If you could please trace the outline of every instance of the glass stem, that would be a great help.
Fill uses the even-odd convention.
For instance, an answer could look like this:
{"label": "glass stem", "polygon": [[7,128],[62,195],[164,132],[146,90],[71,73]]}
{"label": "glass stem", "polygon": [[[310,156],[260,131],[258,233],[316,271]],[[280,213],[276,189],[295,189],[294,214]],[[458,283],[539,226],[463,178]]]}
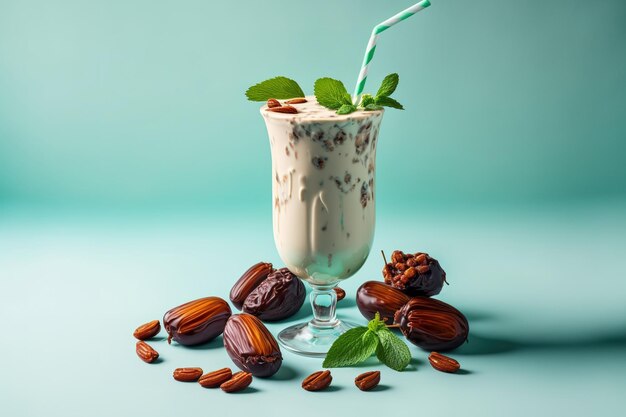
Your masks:
{"label": "glass stem", "polygon": [[311,285],[312,291],[310,297],[314,318],[309,322],[309,326],[319,329],[336,327],[339,323],[336,317],[336,312],[337,296],[334,288],[337,284],[329,286],[321,286]]}

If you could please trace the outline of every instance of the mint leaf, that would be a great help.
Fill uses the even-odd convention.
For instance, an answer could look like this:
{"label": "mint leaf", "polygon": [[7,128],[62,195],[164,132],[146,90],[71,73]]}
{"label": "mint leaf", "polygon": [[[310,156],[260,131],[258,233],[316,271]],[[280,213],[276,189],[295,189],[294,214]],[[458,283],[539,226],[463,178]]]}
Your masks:
{"label": "mint leaf", "polygon": [[353,365],[361,362],[367,359],[375,352],[379,342],[376,334],[365,327],[358,327],[349,330],[340,336],[332,345],[323,363],[324,368],[340,367]]}
{"label": "mint leaf", "polygon": [[280,99],[285,99],[299,97],[304,97],[305,94],[298,84],[293,80],[283,76],[279,76],[274,78],[263,81],[249,88],[245,93],[249,101],[265,101],[271,98]]}
{"label": "mint leaf", "polygon": [[340,115],[347,114],[351,113],[357,110],[357,107],[351,104],[343,104],[337,111],[336,113]]}
{"label": "mint leaf", "polygon": [[377,334],[380,342],[377,348],[376,353],[379,360],[389,367],[397,371],[402,371],[410,362],[411,356],[410,351],[406,344],[389,330],[387,328],[379,330]]}
{"label": "mint leaf", "polygon": [[397,73],[393,73],[385,77],[376,95],[377,97],[384,96],[390,96],[395,90],[397,86],[399,81],[399,77]]}
{"label": "mint leaf", "polygon": [[343,105],[353,105],[349,94],[341,81],[330,78],[319,78],[314,85],[314,93],[319,104],[330,109],[338,110]]}
{"label": "mint leaf", "polygon": [[378,97],[378,95],[375,99],[375,103],[380,106],[392,107],[393,108],[404,110],[403,106],[400,103],[391,97],[383,96]]}
{"label": "mint leaf", "polygon": [[365,108],[369,105],[374,103],[374,98],[372,95],[368,94],[364,94],[362,97],[360,105],[361,107]]}
{"label": "mint leaf", "polygon": [[375,104],[371,103],[373,104],[368,104],[365,108],[366,111],[372,111],[379,110],[383,109],[383,107],[379,105]]}
{"label": "mint leaf", "polygon": [[368,329],[375,333],[382,329],[386,329],[386,325],[385,322],[380,319],[380,315],[377,311],[374,318],[368,323]]}

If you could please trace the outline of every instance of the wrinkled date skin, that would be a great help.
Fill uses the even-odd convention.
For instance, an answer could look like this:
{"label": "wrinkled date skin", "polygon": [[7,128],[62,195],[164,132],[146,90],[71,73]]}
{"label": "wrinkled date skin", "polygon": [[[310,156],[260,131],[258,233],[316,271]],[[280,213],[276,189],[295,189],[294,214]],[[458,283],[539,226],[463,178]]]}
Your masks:
{"label": "wrinkled date skin", "polygon": [[377,311],[380,315],[380,318],[388,324],[392,324],[394,320],[394,316],[396,312],[409,301],[409,297],[401,291],[389,285],[376,281],[367,281],[361,285],[357,291],[356,301],[359,309],[362,315],[369,320],[373,319]]}
{"label": "wrinkled date skin", "polygon": [[228,321],[224,330],[224,345],[228,354],[235,364],[241,369],[248,372],[257,377],[268,377],[276,373],[279,369],[282,363],[282,355],[280,349],[276,340],[262,322],[256,317],[249,314],[242,313],[231,316]]}
{"label": "wrinkled date skin", "polygon": [[223,332],[227,321],[231,314],[231,309],[226,301],[218,297],[206,297],[200,299],[188,302],[172,309],[165,313],[163,320],[164,327],[169,335],[168,342],[172,339],[183,345],[196,345],[205,343],[215,338]]}
{"label": "wrinkled date skin", "polygon": [[450,305],[435,299],[424,297],[416,297],[409,300],[395,315],[395,322],[400,325],[400,329],[406,338],[412,343],[426,350],[448,351],[456,348],[466,341],[469,331],[468,321],[460,311]]}
{"label": "wrinkled date skin", "polygon": [[286,267],[273,272],[250,293],[243,304],[243,311],[253,315],[264,321],[275,321],[285,319],[297,313],[305,301],[306,291],[303,283],[292,273]]}

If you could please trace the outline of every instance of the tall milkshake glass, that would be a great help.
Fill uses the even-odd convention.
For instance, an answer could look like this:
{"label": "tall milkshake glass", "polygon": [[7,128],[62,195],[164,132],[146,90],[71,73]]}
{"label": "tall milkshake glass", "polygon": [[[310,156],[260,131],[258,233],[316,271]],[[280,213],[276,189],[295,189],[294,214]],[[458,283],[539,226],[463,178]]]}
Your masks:
{"label": "tall milkshake glass", "polygon": [[288,269],[311,286],[312,291],[310,296],[314,317],[311,321],[292,326],[279,333],[278,340],[288,350],[308,356],[324,356],[338,336],[353,326],[337,318],[335,313],[337,300],[334,288],[339,282],[355,274],[364,263],[370,251],[374,234],[375,216],[375,153],[383,111],[359,111],[346,115],[340,115],[323,107],[311,95],[306,103],[293,105],[298,109],[297,115],[268,111],[265,105],[260,110],[265,120],[271,145],[272,165],[273,225],[275,243],[280,256]]}

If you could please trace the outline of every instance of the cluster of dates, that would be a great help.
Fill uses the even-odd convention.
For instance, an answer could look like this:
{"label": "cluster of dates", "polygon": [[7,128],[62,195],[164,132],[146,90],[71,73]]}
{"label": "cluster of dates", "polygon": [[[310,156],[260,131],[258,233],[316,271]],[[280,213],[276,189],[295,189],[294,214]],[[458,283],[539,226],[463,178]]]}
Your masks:
{"label": "cluster of dates", "polygon": [[[282,355],[276,340],[262,322],[280,320],[290,317],[298,311],[304,302],[306,293],[303,283],[286,268],[275,270],[271,263],[259,262],[248,269],[234,285],[230,293],[230,299],[234,306],[244,312],[240,314],[233,314],[229,305],[223,298],[213,296],[197,299],[173,308],[166,312],[163,318],[163,325],[168,334],[168,344],[173,340],[182,345],[189,346],[207,343],[222,334],[226,351],[235,364],[244,371],[258,377],[268,377],[276,373],[282,364]],[[160,323],[156,320],[138,328],[134,336],[143,341],[160,332]],[[145,362],[152,362],[158,358],[158,353],[142,341],[136,352]]]}
{"label": "cluster of dates", "polygon": [[168,342],[174,340],[182,345],[189,346],[207,343],[223,333],[224,345],[229,356],[238,367],[244,371],[259,377],[267,377],[276,373],[282,364],[282,356],[278,343],[259,318],[247,313],[233,314],[227,302],[219,297],[205,297],[181,305],[167,311],[163,318],[164,327],[168,334]]}
{"label": "cluster of dates", "polygon": [[394,251],[390,263],[386,263],[383,269],[384,283],[379,281],[367,281],[358,288],[356,302],[361,313],[370,320],[378,313],[383,320],[390,324],[396,324],[407,339],[412,343],[424,349],[445,351],[455,349],[467,340],[469,329],[468,321],[460,311],[448,304],[430,297],[439,293],[446,281],[446,274],[437,260],[424,253],[406,254],[401,251]]}
{"label": "cluster of dates", "polygon": [[306,296],[306,290],[302,281],[286,268],[274,269],[271,263],[259,262],[248,269],[233,286],[230,293],[230,299],[234,306],[246,313],[251,314],[264,321],[275,321],[285,319],[297,313],[303,304]]}

